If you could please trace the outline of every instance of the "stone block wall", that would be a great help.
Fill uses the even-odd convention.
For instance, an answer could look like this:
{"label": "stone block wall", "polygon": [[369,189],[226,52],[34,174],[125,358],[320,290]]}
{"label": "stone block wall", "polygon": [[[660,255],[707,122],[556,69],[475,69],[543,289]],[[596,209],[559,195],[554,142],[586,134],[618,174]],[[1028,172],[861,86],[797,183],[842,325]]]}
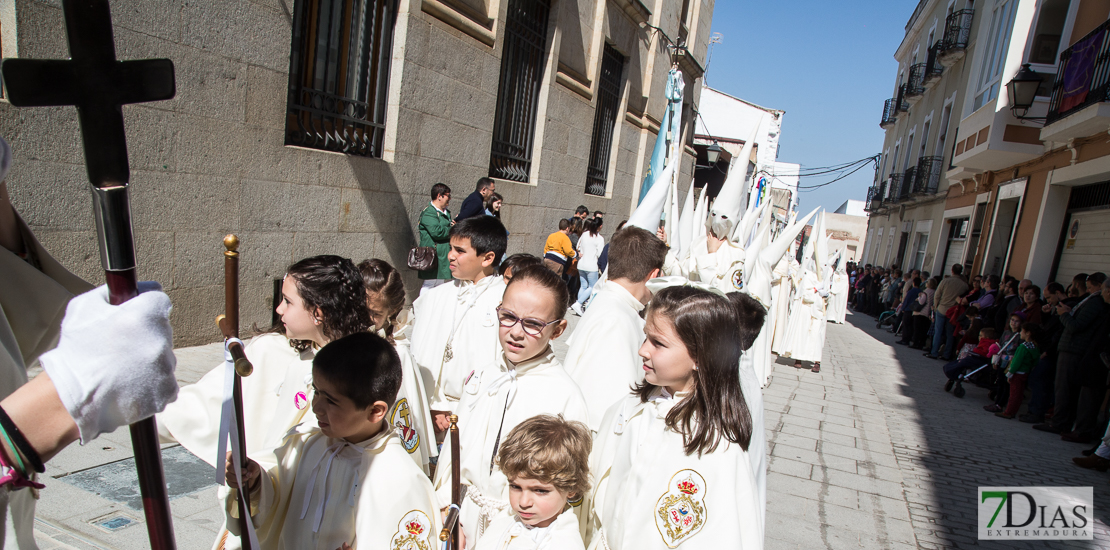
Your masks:
{"label": "stone block wall", "polygon": [[[492,47],[421,8],[421,0],[401,0],[395,41],[385,159],[362,158],[284,145],[293,0],[112,0],[117,56],[121,59],[168,57],[175,63],[178,94],[173,100],[124,107],[131,165],[132,202],[140,278],[160,281],[172,299],[175,345],[191,345],[218,340],[214,317],[223,311],[222,237],[232,231],[241,237],[241,315],[243,328],[270,325],[273,283],[293,261],[316,254],[340,254],[356,261],[377,256],[400,268],[413,298],[421,282],[404,265],[408,249],[416,244],[416,222],[434,182],[451,185],[453,212],[488,169],[506,3],[490,16],[497,39]],[[596,99],[587,99],[545,75],[546,111],[538,114],[539,177],[531,184],[498,182],[497,191],[505,197],[503,220],[510,231],[509,251],[540,254],[547,235],[580,204],[606,212],[606,239],[628,215],[656,135],[650,129],[619,116],[613,180],[606,198],[583,194]],[[71,270],[94,283],[102,281],[78,125],[74,108],[17,109],[0,98],[0,132],[12,145],[16,162],[7,182],[14,205],[49,251]],[[60,5],[57,0],[14,0],[15,33],[10,33],[12,14],[4,14],[4,56],[27,58],[65,58],[68,54]],[[643,95],[661,96],[668,64],[664,49],[648,47],[647,32],[625,24],[636,67],[624,80],[644,81]],[[594,0],[553,0],[582,4],[560,13],[600,14],[611,19],[627,17],[611,0],[600,10]],[[588,42],[590,60],[598,59],[606,36],[600,31]],[[638,60],[658,55],[653,73],[641,75]],[[677,23],[652,15],[652,25],[677,28]],[[700,2],[700,19],[712,13],[712,1]],[[682,0],[645,0],[648,9]],[[683,175],[691,172],[692,158],[684,156]],[[607,26],[594,22],[579,29],[601,29]],[[548,40],[548,54],[560,51]]]}

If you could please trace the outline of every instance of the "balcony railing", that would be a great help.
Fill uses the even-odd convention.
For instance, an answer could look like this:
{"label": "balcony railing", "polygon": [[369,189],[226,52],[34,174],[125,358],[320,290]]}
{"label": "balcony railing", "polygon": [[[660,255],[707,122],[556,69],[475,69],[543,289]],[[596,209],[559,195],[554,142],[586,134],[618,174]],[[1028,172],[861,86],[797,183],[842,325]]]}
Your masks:
{"label": "balcony railing", "polygon": [[1046,124],[1049,125],[1092,104],[1110,100],[1110,39],[1110,19],[1071,46],[1060,55],[1059,69],[1053,84]]}
{"label": "balcony railing", "polygon": [[933,46],[929,48],[925,71],[923,79],[923,83],[925,87],[929,87],[939,81],[944,70],[944,66],[939,62],[939,55],[943,45],[943,41],[938,40]]}
{"label": "balcony railing", "polygon": [[903,83],[899,88],[895,103],[895,114],[904,113],[908,113],[910,105],[906,99],[906,96],[908,88],[908,84]]}
{"label": "balcony railing", "polygon": [[896,123],[896,114],[894,110],[896,99],[894,98],[885,100],[882,116],[880,123],[881,128],[886,129],[892,126]]}
{"label": "balcony railing", "polygon": [[926,63],[918,63],[910,67],[908,79],[906,83],[905,96],[907,100],[912,101],[919,100],[925,91],[924,82],[924,77],[927,67]]}
{"label": "balcony railing", "polygon": [[899,187],[899,191],[897,196],[899,202],[908,200],[911,194],[916,175],[916,166],[911,166],[905,171]]}
{"label": "balcony railing", "polygon": [[868,194],[867,209],[870,212],[874,212],[880,210],[883,206],[883,202],[887,188],[887,182],[885,181],[881,181],[869,188]]}
{"label": "balcony railing", "polygon": [[943,156],[928,156],[919,159],[916,169],[911,194],[916,195],[932,195],[937,193],[941,176],[943,169]]}
{"label": "balcony railing", "polygon": [[964,9],[949,15],[946,20],[942,51],[939,58],[946,66],[950,66],[963,57],[970,39],[972,23],[974,15],[974,9]]}
{"label": "balcony railing", "polygon": [[886,192],[883,199],[883,206],[890,206],[898,202],[903,180],[904,174],[899,173],[890,175],[886,184],[887,186]]}

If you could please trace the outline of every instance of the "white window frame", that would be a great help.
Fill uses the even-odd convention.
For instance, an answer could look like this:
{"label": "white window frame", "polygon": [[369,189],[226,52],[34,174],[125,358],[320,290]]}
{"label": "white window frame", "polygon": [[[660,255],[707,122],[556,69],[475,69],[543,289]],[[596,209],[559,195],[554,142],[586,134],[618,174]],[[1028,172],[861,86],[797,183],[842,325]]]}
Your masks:
{"label": "white window frame", "polygon": [[[1058,71],[1058,62],[1060,53],[1069,47],[1067,38],[1072,34],[1080,0],[1070,0],[1064,26],[1061,32],[1061,39],[1055,56],[1056,62],[1052,64],[1030,63],[1030,68],[1040,73],[1055,75]],[[1036,31],[1043,8],[1043,4],[1040,1],[1030,27],[1023,55],[1023,61],[1027,62],[1030,58]]]}
{"label": "white window frame", "polygon": [[[942,105],[941,124],[940,128],[943,128],[943,134],[938,131],[938,136],[934,146],[934,156],[940,156],[943,158],[947,152],[945,145],[948,137],[948,133],[952,123],[952,115],[954,111],[954,104],[956,93],[953,93],[950,97],[945,99]],[[945,119],[944,114],[947,109],[949,118]]]}
{"label": "white window frame", "polygon": [[990,21],[982,41],[983,49],[976,48],[980,63],[973,80],[972,113],[989,102],[996,100],[999,96],[1004,67],[1012,36],[1019,0],[996,0],[990,14]]}

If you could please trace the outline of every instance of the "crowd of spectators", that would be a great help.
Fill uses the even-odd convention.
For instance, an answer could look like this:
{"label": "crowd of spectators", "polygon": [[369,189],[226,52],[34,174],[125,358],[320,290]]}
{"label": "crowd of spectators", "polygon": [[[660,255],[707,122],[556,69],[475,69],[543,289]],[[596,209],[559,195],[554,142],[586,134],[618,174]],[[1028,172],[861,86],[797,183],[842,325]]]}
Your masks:
{"label": "crowd of spectators", "polygon": [[1072,460],[1079,466],[1102,471],[1110,470],[1110,434],[1106,431],[1110,418],[1110,281],[1103,272],[1077,274],[1068,286],[1053,281],[1040,288],[1032,280],[981,274],[967,278],[961,265],[953,265],[947,274],[932,277],[925,271],[849,264],[850,302],[855,312],[877,317],[879,326],[898,336],[895,341],[943,363],[942,370],[947,379],[943,389],[964,396],[963,383],[987,389],[985,410],[1003,418],[1032,424],[1032,428],[1059,435],[1063,441],[1096,444]]}

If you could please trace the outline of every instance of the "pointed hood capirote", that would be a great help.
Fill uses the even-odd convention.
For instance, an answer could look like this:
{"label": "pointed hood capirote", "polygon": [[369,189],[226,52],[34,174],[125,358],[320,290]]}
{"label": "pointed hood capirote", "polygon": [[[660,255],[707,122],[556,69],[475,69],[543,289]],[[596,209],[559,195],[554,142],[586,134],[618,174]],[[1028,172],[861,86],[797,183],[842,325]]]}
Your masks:
{"label": "pointed hood capirote", "polygon": [[675,163],[671,162],[666,165],[645,196],[643,200],[636,208],[630,216],[627,225],[636,226],[653,233],[658,230],[660,218],[669,199],[671,182],[675,169]]}
{"label": "pointed hood capirote", "polygon": [[744,191],[748,183],[747,172],[752,150],[758,131],[758,124],[749,138],[745,142],[740,154],[732,159],[729,172],[721,189],[717,195],[710,210],[710,215],[706,222],[708,230],[720,238],[727,238],[732,235],[743,210]]}

